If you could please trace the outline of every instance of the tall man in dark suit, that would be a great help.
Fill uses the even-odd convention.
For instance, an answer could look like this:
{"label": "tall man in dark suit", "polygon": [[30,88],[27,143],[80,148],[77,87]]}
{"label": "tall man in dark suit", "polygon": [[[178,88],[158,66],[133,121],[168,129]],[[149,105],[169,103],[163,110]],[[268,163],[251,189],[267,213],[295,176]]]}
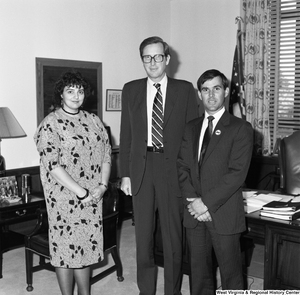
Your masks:
{"label": "tall man in dark suit", "polygon": [[162,234],[164,258],[164,285],[166,295],[181,294],[180,287],[182,252],[182,217],[183,209],[181,195],[178,180],[176,162],[185,126],[188,121],[198,117],[198,110],[197,101],[194,89],[191,83],[181,80],[176,80],[166,76],[166,67],[170,61],[170,54],[168,44],[158,37],[151,37],[144,40],[140,46],[140,54],[143,65],[148,77],[130,82],[125,85],[122,92],[122,108],[120,142],[120,168],[122,180],[121,188],[124,193],[133,196],[133,204],[135,220],[137,271],[137,282],[141,295],[154,295],[156,291],[157,269],[154,262],[154,238],[153,234],[155,229],[156,212],[158,210]]}
{"label": "tall man in dark suit", "polygon": [[[228,80],[222,73],[216,70],[208,70],[201,75],[197,83],[200,98],[204,104],[205,115],[188,123],[186,127],[178,160],[179,181],[185,206],[184,221],[190,253],[191,273],[191,287],[192,295],[210,295],[215,294],[213,281],[211,252],[213,247],[218,263],[221,276],[222,289],[244,289],[242,270],[242,264],[240,246],[240,233],[246,230],[242,192],[242,186],[245,180],[251,160],[253,141],[253,130],[251,124],[246,121],[233,116],[226,111],[224,106],[225,98],[229,94]],[[205,129],[210,125],[208,121],[212,121],[212,134],[208,144],[204,138]],[[201,145],[207,146],[205,154],[201,156]],[[207,120],[208,116],[213,116],[212,120]]]}

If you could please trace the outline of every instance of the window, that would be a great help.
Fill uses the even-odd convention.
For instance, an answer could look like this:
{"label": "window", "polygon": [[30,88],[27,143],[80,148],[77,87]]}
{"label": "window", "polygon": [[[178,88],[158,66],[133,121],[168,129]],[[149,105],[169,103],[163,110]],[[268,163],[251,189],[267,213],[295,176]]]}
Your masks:
{"label": "window", "polygon": [[300,0],[272,0],[271,3],[269,56],[269,87],[270,91],[269,95],[270,99],[270,129],[271,141],[273,148],[277,138],[289,135],[295,131],[300,129]]}

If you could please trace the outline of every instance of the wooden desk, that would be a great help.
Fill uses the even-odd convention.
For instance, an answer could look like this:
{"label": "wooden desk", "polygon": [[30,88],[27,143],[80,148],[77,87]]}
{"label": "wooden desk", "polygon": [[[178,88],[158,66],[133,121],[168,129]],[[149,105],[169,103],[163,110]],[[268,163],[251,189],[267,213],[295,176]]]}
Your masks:
{"label": "wooden desk", "polygon": [[286,221],[264,217],[260,217],[259,211],[257,211],[246,215],[248,230],[246,236],[252,238],[257,243],[265,244],[264,267],[264,290],[281,289],[300,289],[300,282],[299,278],[300,270],[300,220],[291,221]]}
{"label": "wooden desk", "polygon": [[17,203],[10,204],[6,202],[0,202],[0,278],[2,278],[2,259],[3,261],[2,253],[6,250],[13,247],[24,244],[24,236],[15,232],[13,232],[8,229],[8,225],[19,223],[24,221],[36,219],[36,210],[39,208],[45,207],[45,201],[42,195],[35,195],[33,194],[29,196],[29,201],[26,203],[22,200]]}

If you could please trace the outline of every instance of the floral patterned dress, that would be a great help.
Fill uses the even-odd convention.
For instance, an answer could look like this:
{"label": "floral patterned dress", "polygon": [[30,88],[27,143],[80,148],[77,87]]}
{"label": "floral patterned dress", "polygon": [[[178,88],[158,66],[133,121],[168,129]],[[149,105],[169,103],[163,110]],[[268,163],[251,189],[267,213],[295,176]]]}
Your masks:
{"label": "floral patterned dress", "polygon": [[101,170],[102,163],[111,163],[111,149],[105,127],[97,116],[81,110],[78,117],[70,117],[58,111],[52,112],[42,121],[37,130],[34,138],[40,157],[40,173],[46,201],[49,223],[49,243],[51,259],[51,264],[56,267],[73,268],[79,268],[97,263],[103,259],[102,201],[85,208],[73,192],[60,184],[53,178],[49,172],[59,166],[63,167],[79,185],[90,190],[99,185],[102,179]]}

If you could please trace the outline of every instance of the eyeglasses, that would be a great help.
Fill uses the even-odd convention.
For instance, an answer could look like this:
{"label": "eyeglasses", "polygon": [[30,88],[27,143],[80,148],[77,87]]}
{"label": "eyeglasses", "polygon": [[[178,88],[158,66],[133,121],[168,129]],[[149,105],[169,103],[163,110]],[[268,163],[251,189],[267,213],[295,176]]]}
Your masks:
{"label": "eyeglasses", "polygon": [[142,56],[142,59],[144,63],[150,63],[152,62],[152,58],[155,62],[159,63],[163,61],[165,56],[166,55],[161,54],[157,54],[153,56],[147,55]]}

